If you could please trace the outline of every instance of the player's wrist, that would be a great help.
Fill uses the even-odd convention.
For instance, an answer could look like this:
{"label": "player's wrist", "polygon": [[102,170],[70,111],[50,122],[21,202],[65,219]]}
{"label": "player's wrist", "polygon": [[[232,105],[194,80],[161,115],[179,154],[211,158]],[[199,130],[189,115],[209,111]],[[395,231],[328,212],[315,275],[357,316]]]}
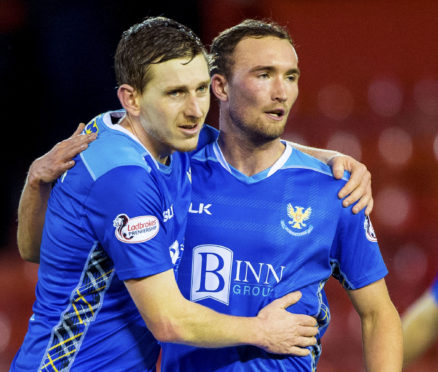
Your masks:
{"label": "player's wrist", "polygon": [[265,325],[265,321],[259,315],[253,318],[253,324],[249,328],[247,335],[249,339],[248,343],[258,347],[265,350],[269,349],[269,335]]}
{"label": "player's wrist", "polygon": [[45,182],[42,176],[39,165],[38,160],[40,159],[36,159],[31,165],[28,172],[27,179],[27,183],[29,187],[36,190],[45,189],[45,188],[50,189],[51,187],[51,183]]}

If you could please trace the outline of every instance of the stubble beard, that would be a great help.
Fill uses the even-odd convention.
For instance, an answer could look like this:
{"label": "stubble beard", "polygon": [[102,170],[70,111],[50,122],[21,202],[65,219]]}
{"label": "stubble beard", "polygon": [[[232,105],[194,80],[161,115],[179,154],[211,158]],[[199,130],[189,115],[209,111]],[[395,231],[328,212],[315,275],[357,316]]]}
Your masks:
{"label": "stubble beard", "polygon": [[262,145],[273,141],[279,138],[283,135],[285,128],[286,122],[280,122],[276,124],[267,124],[262,121],[257,119],[251,124],[250,124],[236,112],[234,110],[230,110],[230,116],[231,120],[238,129],[253,143],[257,145]]}

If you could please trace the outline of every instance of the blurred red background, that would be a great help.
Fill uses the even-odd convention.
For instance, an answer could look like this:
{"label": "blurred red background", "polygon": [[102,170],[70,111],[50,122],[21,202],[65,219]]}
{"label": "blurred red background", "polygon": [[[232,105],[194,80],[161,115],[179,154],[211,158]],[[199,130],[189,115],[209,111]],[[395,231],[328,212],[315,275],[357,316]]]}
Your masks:
{"label": "blurred red background", "polygon": [[[407,1],[345,0],[204,0],[194,3],[190,11],[196,12],[199,24],[186,23],[197,31],[205,43],[209,43],[218,32],[247,18],[270,18],[288,27],[295,42],[302,74],[300,80],[300,96],[288,122],[286,137],[313,146],[336,149],[351,155],[365,163],[372,172],[375,203],[372,219],[389,272],[387,282],[393,301],[401,313],[429,286],[438,268],[438,170],[438,25],[438,2],[431,0]],[[38,266],[22,262],[17,253],[15,239],[15,225],[12,221],[7,230],[8,239],[0,253],[0,286],[2,297],[0,308],[0,371],[7,369],[25,334],[33,300]],[[361,341],[359,320],[346,295],[333,278],[326,286],[332,314],[332,322],[323,341],[323,352],[318,370],[324,372],[353,372],[362,370]],[[426,355],[406,370],[428,372],[438,370],[438,345],[434,345]],[[38,148],[28,154],[29,158],[20,170],[14,190],[18,196],[29,161],[47,149]],[[169,9],[158,12],[146,12],[143,16],[162,14],[179,19]],[[207,122],[216,125],[217,109],[214,103]],[[51,144],[65,137],[65,132],[59,131]],[[96,105],[90,117],[103,109]],[[68,133],[73,131],[76,122],[72,121]],[[131,23],[139,21],[138,13]]]}

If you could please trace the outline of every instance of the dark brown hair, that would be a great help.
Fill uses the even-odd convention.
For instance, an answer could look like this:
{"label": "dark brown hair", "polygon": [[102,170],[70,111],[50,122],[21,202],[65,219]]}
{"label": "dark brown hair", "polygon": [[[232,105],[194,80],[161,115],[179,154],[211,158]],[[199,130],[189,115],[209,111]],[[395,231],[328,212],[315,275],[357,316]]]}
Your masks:
{"label": "dark brown hair", "polygon": [[134,25],[124,32],[118,45],[115,56],[115,73],[118,86],[125,84],[130,85],[139,92],[142,93],[151,77],[149,71],[151,64],[163,62],[173,59],[187,57],[189,62],[198,55],[202,53],[208,62],[207,53],[200,39],[187,27],[171,19],[163,17],[152,17],[146,19],[142,22]]}
{"label": "dark brown hair", "polygon": [[232,55],[237,44],[243,39],[249,37],[259,38],[271,36],[288,40],[293,47],[294,44],[286,28],[283,27],[272,21],[265,21],[252,19],[248,19],[236,25],[221,32],[213,41],[210,48],[210,52],[212,63],[211,74],[221,74],[228,78],[231,78],[231,69],[233,62]]}

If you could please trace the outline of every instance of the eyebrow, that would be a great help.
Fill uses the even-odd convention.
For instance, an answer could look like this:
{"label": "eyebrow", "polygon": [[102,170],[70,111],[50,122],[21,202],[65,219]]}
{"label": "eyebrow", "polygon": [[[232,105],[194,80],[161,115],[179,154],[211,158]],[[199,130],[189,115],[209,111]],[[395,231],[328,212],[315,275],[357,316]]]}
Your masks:
{"label": "eyebrow", "polygon": [[[250,72],[266,71],[273,72],[277,70],[274,66],[267,65],[267,66],[262,65],[258,65],[251,69]],[[287,75],[294,74],[300,75],[300,71],[298,67],[297,68],[293,68],[286,71],[286,73]]]}
{"label": "eyebrow", "polygon": [[198,86],[205,85],[210,85],[211,83],[211,79],[207,79],[209,80],[206,80],[200,83]]}
{"label": "eyebrow", "polygon": [[[169,86],[164,89],[167,91],[176,91],[181,90],[185,91],[189,89],[188,88],[187,85],[176,85],[172,86]],[[211,80],[209,79],[199,83],[197,86],[198,87],[205,85],[209,86],[211,82]]]}

